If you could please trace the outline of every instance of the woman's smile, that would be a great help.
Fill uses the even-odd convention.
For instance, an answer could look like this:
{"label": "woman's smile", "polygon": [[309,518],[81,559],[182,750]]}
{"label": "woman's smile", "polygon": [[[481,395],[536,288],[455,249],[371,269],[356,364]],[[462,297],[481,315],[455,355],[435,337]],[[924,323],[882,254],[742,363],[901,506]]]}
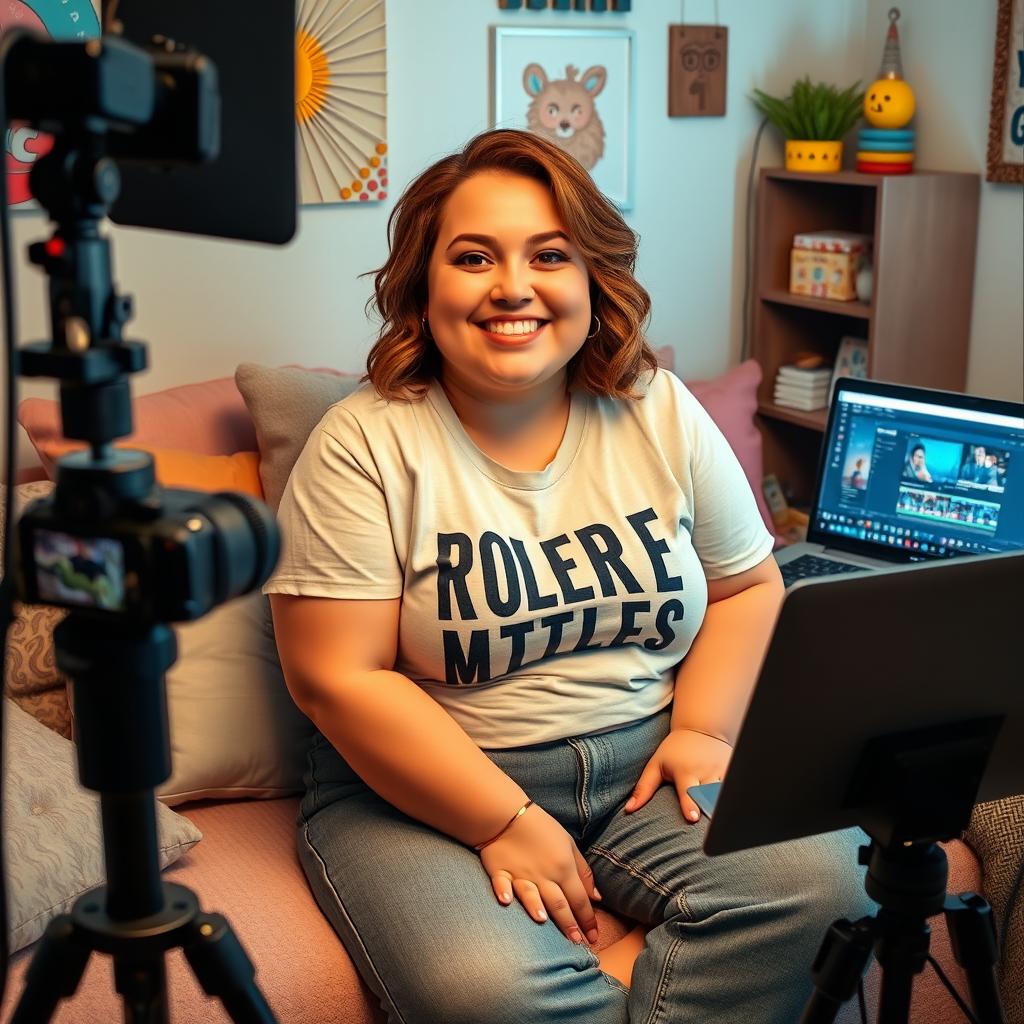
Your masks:
{"label": "woman's smile", "polygon": [[502,347],[523,347],[538,337],[549,321],[544,319],[524,317],[515,319],[503,318],[495,318],[480,322],[476,326],[480,328],[490,341]]}

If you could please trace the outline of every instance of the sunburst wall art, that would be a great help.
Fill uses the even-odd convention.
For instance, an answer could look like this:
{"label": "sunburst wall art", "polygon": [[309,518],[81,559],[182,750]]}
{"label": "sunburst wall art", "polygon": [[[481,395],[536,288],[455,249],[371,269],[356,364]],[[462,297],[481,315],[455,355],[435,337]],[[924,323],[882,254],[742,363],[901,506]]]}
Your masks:
{"label": "sunburst wall art", "polygon": [[387,199],[386,82],[386,45],[385,0],[298,0],[296,34],[296,110],[300,199],[305,204],[371,201]]}

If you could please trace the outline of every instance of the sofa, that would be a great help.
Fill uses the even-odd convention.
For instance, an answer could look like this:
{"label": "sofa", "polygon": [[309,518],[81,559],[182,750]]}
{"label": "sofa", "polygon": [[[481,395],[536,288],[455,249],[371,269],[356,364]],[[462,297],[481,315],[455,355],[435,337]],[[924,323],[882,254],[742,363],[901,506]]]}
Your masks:
{"label": "sofa", "polygon": [[[380,1009],[310,894],[295,852],[295,830],[304,754],[312,728],[289,700],[278,663],[266,598],[256,594],[230,602],[197,622],[175,627],[180,656],[166,677],[174,773],[160,789],[159,826],[164,878],[193,888],[205,910],[225,914],[257,968],[258,983],[282,1024],[367,1024],[385,1021]],[[102,880],[94,798],[73,782],[73,718],[67,697],[67,683],[53,661],[52,630],[62,613],[55,609],[19,607],[4,651],[9,763],[24,762],[23,774],[7,786],[5,817],[9,885],[15,895],[14,954],[0,1018],[7,1021],[37,939],[49,917],[67,908],[81,892]],[[329,370],[241,365],[234,376],[173,388],[135,400],[135,433],[125,442],[152,452],[158,477],[165,485],[207,490],[235,489],[259,496],[275,508],[294,458],[324,409],[358,383],[358,377]],[[1024,920],[1005,900],[1019,869],[1024,800],[1001,802],[995,814],[976,813],[966,838],[945,844],[950,870],[949,891],[985,891],[990,864],[1005,896],[996,911],[1014,922],[1001,983],[1009,1011],[1023,1015]],[[737,452],[769,527],[772,521],[760,495],[761,450],[754,418],[760,369],[750,361],[713,380],[688,382]],[[55,459],[74,445],[62,439],[56,403],[30,398],[19,407],[19,419],[39,456],[40,467],[19,477],[16,504],[48,492]],[[107,957],[93,956],[75,998],[63,1003],[54,1019],[62,1024],[121,1020]],[[168,957],[168,994],[172,1022],[206,1024],[229,1020],[219,1003],[205,996],[178,950]],[[914,984],[914,1024],[941,1024],[964,1019],[930,968]],[[603,963],[628,963],[642,937],[633,923],[598,909]],[[933,918],[932,953],[961,993],[966,981],[951,953],[944,922]],[[58,763],[64,774],[42,787],[38,779]],[[876,965],[868,975],[869,1003],[879,983]],[[839,1019],[858,1020],[853,999]],[[75,848],[74,858],[62,853],[62,844]],[[78,873],[65,879],[71,859]]]}

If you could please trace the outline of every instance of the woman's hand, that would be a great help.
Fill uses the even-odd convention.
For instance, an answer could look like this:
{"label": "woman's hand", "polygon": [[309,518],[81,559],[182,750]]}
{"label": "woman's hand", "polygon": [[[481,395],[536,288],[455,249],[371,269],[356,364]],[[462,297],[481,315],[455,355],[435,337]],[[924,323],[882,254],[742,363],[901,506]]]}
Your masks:
{"label": "woman's hand", "polygon": [[540,806],[532,804],[500,838],[487,845],[480,853],[481,860],[490,877],[495,894],[502,904],[509,905],[514,895],[534,920],[542,924],[549,917],[575,943],[596,942],[598,938],[597,920],[590,899],[599,899],[591,869],[564,828]]}
{"label": "woman's hand", "polygon": [[686,792],[690,786],[722,780],[733,751],[732,745],[718,738],[681,727],[672,730],[661,743],[645,767],[625,807],[627,813],[634,812],[648,802],[659,787],[665,782],[674,783],[682,812],[688,821],[698,821],[700,810]]}

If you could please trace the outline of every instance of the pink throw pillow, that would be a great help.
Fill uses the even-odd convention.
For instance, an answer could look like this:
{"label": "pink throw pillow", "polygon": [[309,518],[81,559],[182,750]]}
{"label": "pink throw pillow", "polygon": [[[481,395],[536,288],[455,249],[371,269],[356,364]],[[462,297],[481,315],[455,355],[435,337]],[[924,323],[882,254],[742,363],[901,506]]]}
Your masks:
{"label": "pink throw pillow", "polygon": [[[256,451],[257,442],[253,423],[232,376],[166,389],[133,399],[133,433],[124,441],[146,445],[212,455],[229,455],[239,451]],[[48,477],[52,477],[55,463],[43,450],[53,448],[62,438],[58,401],[30,398],[19,403],[18,417],[41,461]]]}
{"label": "pink throw pillow", "polygon": [[709,414],[728,441],[745,473],[767,528],[775,536],[775,528],[762,491],[762,481],[764,473],[761,434],[754,420],[757,408],[757,388],[762,378],[761,366],[754,360],[750,359],[717,377],[701,381],[686,381],[686,386]]}

